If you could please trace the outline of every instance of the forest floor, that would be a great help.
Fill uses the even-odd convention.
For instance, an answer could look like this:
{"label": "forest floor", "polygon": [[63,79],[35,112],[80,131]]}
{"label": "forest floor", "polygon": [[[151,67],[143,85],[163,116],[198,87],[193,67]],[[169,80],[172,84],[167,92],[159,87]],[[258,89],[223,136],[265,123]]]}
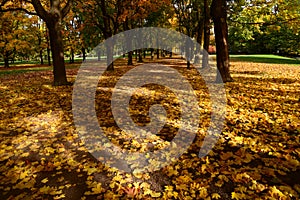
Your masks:
{"label": "forest floor", "polygon": [[[196,138],[187,151],[179,159],[157,171],[141,173],[126,173],[110,167],[99,161],[88,151],[75,128],[72,111],[72,96],[73,86],[52,86],[53,75],[50,69],[1,74],[0,82],[0,199],[64,199],[68,200],[83,199],[239,199],[300,199],[300,191],[300,66],[269,63],[240,62],[235,60],[231,64],[231,72],[235,81],[225,84],[227,99],[225,124],[220,138],[208,155],[202,158],[197,156],[209,124],[211,111],[208,90],[196,69],[187,70],[182,59],[161,59],[156,61],[179,71],[191,84],[198,99],[201,116]],[[116,69],[112,72],[105,72],[100,80],[96,94],[96,111],[99,123],[108,137],[121,147],[133,151],[145,149],[143,142],[138,142],[117,128],[110,107],[112,89],[121,76],[134,67],[127,67],[123,59],[116,61]],[[139,99],[138,94],[131,102],[132,119],[138,124],[144,125],[150,122],[145,109],[155,102],[166,104],[168,117],[172,121],[178,118],[178,103],[167,103],[176,99],[173,94],[159,95],[169,91],[160,87],[149,86],[155,96],[148,99]],[[175,124],[164,127],[157,136],[158,140],[153,142],[151,149],[158,150],[173,139],[179,127]],[[75,82],[79,64],[67,69],[68,80]]]}

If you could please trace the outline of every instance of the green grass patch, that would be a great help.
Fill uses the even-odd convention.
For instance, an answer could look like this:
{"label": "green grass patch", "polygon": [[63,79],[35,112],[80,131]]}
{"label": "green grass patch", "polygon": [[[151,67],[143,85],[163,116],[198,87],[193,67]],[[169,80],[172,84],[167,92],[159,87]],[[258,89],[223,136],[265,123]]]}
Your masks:
{"label": "green grass patch", "polygon": [[255,54],[253,55],[230,55],[231,61],[251,62],[262,63],[266,63],[281,64],[285,64],[300,65],[300,60],[298,60],[294,58],[290,58],[276,55],[268,54]]}
{"label": "green grass patch", "polygon": [[0,76],[7,75],[14,75],[24,73],[31,72],[40,71],[44,71],[52,69],[52,67],[36,67],[34,68],[25,68],[21,69],[5,70],[1,70],[0,72]]}
{"label": "green grass patch", "polygon": [[[31,72],[42,71],[46,71],[51,70],[54,68],[51,66],[47,66],[45,67],[33,67],[17,69],[9,69],[8,67],[8,70],[0,70],[0,76],[9,75],[13,75],[25,73]],[[70,65],[66,64],[66,69],[70,69],[79,68],[80,65],[78,64],[74,64]]]}

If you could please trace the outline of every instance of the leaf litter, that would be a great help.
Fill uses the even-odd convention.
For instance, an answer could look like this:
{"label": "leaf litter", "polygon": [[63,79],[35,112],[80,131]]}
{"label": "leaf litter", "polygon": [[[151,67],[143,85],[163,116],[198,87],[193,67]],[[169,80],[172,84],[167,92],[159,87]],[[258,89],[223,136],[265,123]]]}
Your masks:
{"label": "leaf litter", "polygon": [[[299,139],[300,125],[300,66],[272,64],[233,62],[231,68],[234,82],[226,83],[227,103],[227,112],[225,125],[221,137],[209,155],[200,159],[197,155],[209,124],[211,111],[208,92],[196,69],[186,70],[183,60],[177,59],[163,59],[157,61],[177,69],[191,84],[199,101],[200,122],[196,138],[187,152],[176,161],[158,171],[146,173],[135,172],[128,174],[106,166],[91,155],[75,130],[72,113],[72,86],[52,87],[51,82],[53,76],[50,71],[34,72],[0,77],[0,135],[0,194],[3,199],[149,199],[161,199],[300,199],[300,143]],[[144,87],[131,98],[130,105],[131,116],[136,124],[143,126],[150,122],[149,111],[150,106],[157,103],[163,105],[167,112],[166,124],[159,133],[151,138],[139,140],[129,133],[120,130],[114,121],[110,106],[110,101],[112,89],[121,76],[133,67],[126,66],[121,59],[116,62],[116,71],[106,72],[100,80],[96,96],[96,110],[99,123],[107,136],[114,144],[131,151],[155,151],[167,146],[175,136],[179,127],[180,107],[173,93],[166,88],[155,85],[148,85]],[[69,80],[75,81],[77,68],[67,70]],[[145,92],[151,94],[145,96]]]}

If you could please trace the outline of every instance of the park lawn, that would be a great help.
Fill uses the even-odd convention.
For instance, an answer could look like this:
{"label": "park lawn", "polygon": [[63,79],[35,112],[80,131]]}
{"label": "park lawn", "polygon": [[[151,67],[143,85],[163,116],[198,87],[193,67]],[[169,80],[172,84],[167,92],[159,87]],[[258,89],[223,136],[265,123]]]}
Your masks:
{"label": "park lawn", "polygon": [[[220,139],[208,156],[201,158],[196,157],[210,120],[209,95],[203,81],[195,69],[186,70],[184,62],[178,59],[163,59],[158,61],[175,68],[188,80],[194,89],[201,109],[200,124],[196,139],[187,152],[176,161],[156,172],[128,174],[106,166],[97,160],[89,153],[75,130],[72,113],[72,86],[53,87],[51,83],[53,78],[52,72],[48,70],[0,76],[0,196],[4,199],[124,199],[132,198],[142,199],[300,199],[300,143],[299,139],[300,115],[300,68],[294,65],[242,62],[233,60],[231,64],[232,75],[235,81],[226,84],[227,102],[227,109],[225,125]],[[121,147],[136,151],[143,148],[143,143],[139,143],[118,129],[113,120],[110,105],[111,90],[122,75],[132,68],[125,66],[123,59],[116,62],[116,71],[103,74],[96,95],[96,107],[99,123],[104,129],[108,137]],[[134,121],[142,124],[149,121],[143,108],[154,100],[143,100],[140,106],[134,96],[132,108]],[[176,124],[162,130],[158,136],[166,142],[170,141],[176,133]],[[174,100],[174,95],[164,95],[166,105],[169,106],[170,118],[177,118],[172,112],[180,108],[167,103]],[[74,83],[78,68],[67,69],[68,79]],[[157,102],[164,91],[158,87],[154,87]],[[154,145],[155,150],[161,148]]]}
{"label": "park lawn", "polygon": [[[53,69],[53,67],[52,66],[36,64],[20,64],[12,66],[9,68],[0,67],[0,76],[13,75],[14,75],[31,72],[48,71]],[[66,63],[66,69],[79,68],[81,64],[82,63],[76,63],[70,64]]]}
{"label": "park lawn", "polygon": [[289,64],[296,65],[300,66],[300,61],[299,59],[286,57],[270,54],[258,54],[240,55],[236,55],[232,54],[231,56],[230,54],[230,59],[233,61],[249,62],[260,63],[280,64]]}

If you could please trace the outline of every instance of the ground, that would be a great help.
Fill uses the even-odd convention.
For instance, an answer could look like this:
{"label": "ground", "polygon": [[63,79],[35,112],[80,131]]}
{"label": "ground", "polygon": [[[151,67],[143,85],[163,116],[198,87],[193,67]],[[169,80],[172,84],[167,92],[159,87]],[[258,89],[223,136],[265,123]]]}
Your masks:
{"label": "ground", "polygon": [[[52,72],[46,67],[41,70],[25,70],[29,67],[24,67],[22,73],[0,73],[0,195],[1,199],[148,199],[300,199],[300,143],[299,139],[300,125],[300,70],[299,65],[289,65],[274,63],[263,63],[231,61],[231,72],[235,82],[226,83],[227,105],[225,124],[220,139],[208,156],[198,159],[198,153],[209,123],[211,110],[208,92],[203,81],[195,69],[186,70],[184,61],[178,59],[162,59],[157,61],[170,66],[179,71],[191,84],[199,101],[200,113],[200,124],[196,138],[188,151],[177,160],[158,171],[146,173],[127,173],[110,168],[93,157],[75,129],[72,112],[72,86],[53,87],[51,83],[53,79]],[[111,89],[123,74],[133,67],[127,67],[122,59],[116,62],[116,71],[105,73],[100,81],[96,96],[96,109],[99,123],[107,135],[115,144],[133,151],[144,151],[152,141],[137,141],[118,128],[114,122],[110,107]],[[148,89],[155,95],[150,98],[144,98],[137,93],[132,98],[130,105],[133,120],[140,125],[145,125],[149,120],[147,108],[156,101],[166,106],[169,122],[156,137],[160,142],[153,144],[150,148],[156,150],[167,144],[175,135],[179,127],[176,121],[180,112],[174,94],[165,88],[149,85]],[[79,64],[68,67],[68,79],[74,83]]]}

